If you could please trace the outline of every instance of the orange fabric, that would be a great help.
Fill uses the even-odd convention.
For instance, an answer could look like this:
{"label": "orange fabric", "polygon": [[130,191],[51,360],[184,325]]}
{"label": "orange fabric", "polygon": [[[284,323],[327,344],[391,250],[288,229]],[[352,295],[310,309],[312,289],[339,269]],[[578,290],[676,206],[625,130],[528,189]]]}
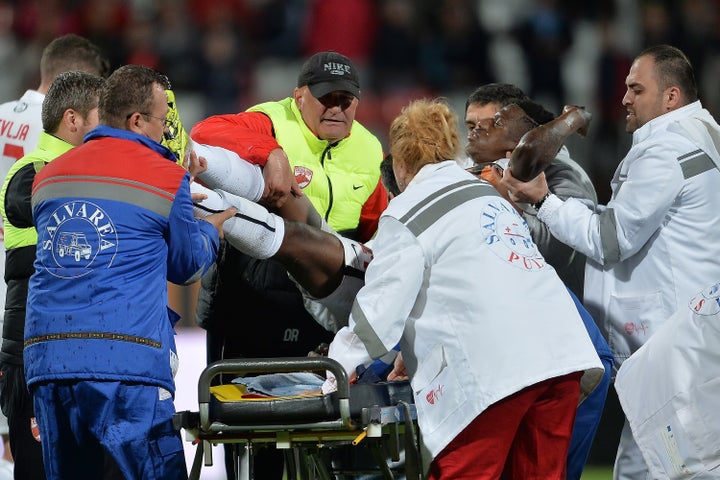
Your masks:
{"label": "orange fabric", "polygon": [[264,166],[271,151],[277,148],[281,148],[274,136],[273,125],[269,117],[261,112],[242,112],[236,114],[214,115],[195,124],[190,133],[190,137],[196,142],[220,147],[233,151],[246,161],[257,165]]}
{"label": "orange fabric", "polygon": [[379,218],[382,213],[388,206],[388,195],[380,179],[372,194],[366,201],[362,208],[357,229],[357,235],[358,241],[365,242],[372,238],[378,227]]}
{"label": "orange fabric", "polygon": [[481,170],[480,178],[488,182],[495,187],[499,184],[502,179],[502,171],[492,165],[487,165]]}

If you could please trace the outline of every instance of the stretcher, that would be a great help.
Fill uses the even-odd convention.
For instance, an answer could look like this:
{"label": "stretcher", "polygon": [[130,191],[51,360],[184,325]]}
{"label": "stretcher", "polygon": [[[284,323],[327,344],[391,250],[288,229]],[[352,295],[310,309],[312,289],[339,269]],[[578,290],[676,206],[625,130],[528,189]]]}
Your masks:
{"label": "stretcher", "polygon": [[[198,445],[189,478],[198,480],[203,465],[212,466],[212,446],[231,443],[234,447],[235,480],[253,480],[252,451],[261,446],[273,445],[284,452],[286,479],[329,480],[339,477],[344,479],[373,473],[384,479],[404,478],[408,480],[420,480],[421,470],[415,408],[409,382],[349,383],[347,374],[338,362],[326,357],[287,357],[221,360],[208,365],[201,374],[198,383],[199,411],[177,412],[174,418],[175,428],[184,428],[186,439]],[[331,371],[339,381],[337,391],[327,395],[319,394],[267,397],[249,393],[243,384],[225,383],[224,379],[253,374],[277,374],[287,372],[320,372]],[[341,446],[366,450],[374,464],[372,469],[344,469],[333,461],[333,449]],[[217,377],[222,379],[218,386]]]}

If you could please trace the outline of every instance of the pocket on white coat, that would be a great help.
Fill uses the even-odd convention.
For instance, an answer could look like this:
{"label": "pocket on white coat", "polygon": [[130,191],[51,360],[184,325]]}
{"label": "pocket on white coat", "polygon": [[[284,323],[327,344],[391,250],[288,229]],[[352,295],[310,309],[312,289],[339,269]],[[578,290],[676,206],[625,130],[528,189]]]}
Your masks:
{"label": "pocket on white coat", "polygon": [[625,357],[621,361],[642,346],[658,328],[670,315],[664,307],[662,293],[658,291],[643,295],[631,296],[622,296],[611,295],[608,310],[608,316],[612,322],[610,326],[609,344],[613,352]]}
{"label": "pocket on white coat", "polygon": [[411,383],[413,390],[420,423],[424,435],[430,434],[466,401],[465,393],[455,371],[447,364],[443,346],[439,344],[433,348],[428,356],[421,361]]}

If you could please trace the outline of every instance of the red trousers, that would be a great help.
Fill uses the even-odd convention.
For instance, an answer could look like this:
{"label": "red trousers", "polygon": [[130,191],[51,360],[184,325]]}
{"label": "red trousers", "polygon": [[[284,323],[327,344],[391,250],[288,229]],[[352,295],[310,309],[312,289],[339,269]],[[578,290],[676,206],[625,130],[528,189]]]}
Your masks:
{"label": "red trousers", "polygon": [[479,480],[483,479],[494,480],[502,476],[503,480],[548,480],[565,478],[566,459],[579,398],[581,372],[571,374],[546,380],[526,388],[490,406],[453,439],[431,463],[428,480]]}

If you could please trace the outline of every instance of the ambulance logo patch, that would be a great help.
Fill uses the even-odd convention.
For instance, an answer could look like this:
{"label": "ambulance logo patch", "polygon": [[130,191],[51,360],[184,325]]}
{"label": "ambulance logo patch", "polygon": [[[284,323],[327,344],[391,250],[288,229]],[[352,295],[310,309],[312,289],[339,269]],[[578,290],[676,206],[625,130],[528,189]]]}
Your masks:
{"label": "ambulance logo patch", "polygon": [[301,166],[294,166],[294,173],[296,181],[301,189],[303,189],[309,185],[312,179],[313,175],[313,171],[308,168]]}
{"label": "ambulance logo patch", "polygon": [[693,312],[699,315],[708,316],[717,315],[720,311],[720,284],[716,284],[705,289],[699,293],[690,301],[689,305]]}
{"label": "ambulance logo patch", "polygon": [[30,418],[30,429],[33,437],[39,444],[41,441],[41,436],[39,427],[37,423],[36,416],[35,418],[34,416]]}
{"label": "ambulance logo patch", "polygon": [[92,271],[92,265],[99,253],[103,252],[103,256],[108,259],[107,266],[111,265],[117,250],[118,239],[116,230],[109,216],[97,205],[91,202],[79,201],[72,201],[61,206],[53,212],[45,229],[39,233],[39,242],[42,246],[43,253],[40,257],[40,261],[49,273],[60,278],[77,278],[86,275]]}
{"label": "ambulance logo patch", "polygon": [[498,200],[492,200],[485,205],[481,213],[482,228],[487,232],[486,243],[494,254],[517,268],[528,271],[539,271],[546,266],[545,260],[532,239],[526,221],[508,203]]}
{"label": "ambulance logo patch", "polygon": [[436,389],[431,389],[426,395],[425,400],[431,405],[435,405],[435,403],[440,401],[443,395],[445,385],[439,384]]}

